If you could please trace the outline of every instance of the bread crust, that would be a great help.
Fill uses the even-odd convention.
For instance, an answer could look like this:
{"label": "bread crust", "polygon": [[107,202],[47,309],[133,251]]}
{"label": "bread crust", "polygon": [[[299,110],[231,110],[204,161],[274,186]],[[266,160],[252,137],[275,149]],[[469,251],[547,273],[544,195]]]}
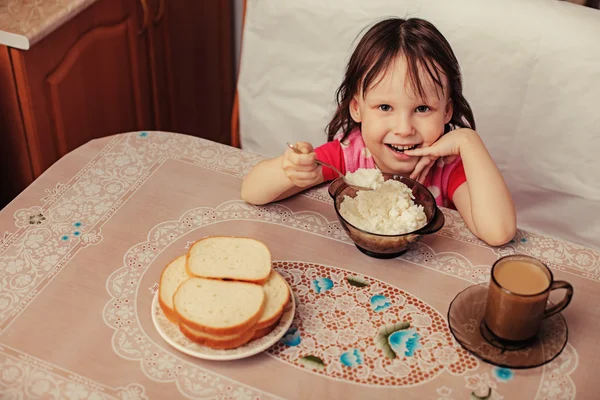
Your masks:
{"label": "bread crust", "polygon": [[184,324],[180,323],[179,327],[183,335],[194,342],[203,345],[216,349],[232,349],[244,345],[253,339],[256,329],[253,327],[243,332],[234,338],[223,340],[214,339],[199,335],[193,332]]}
{"label": "bread crust", "polygon": [[176,315],[175,311],[170,308],[164,303],[162,298],[159,293],[158,301],[161,308],[166,318],[171,322],[177,324],[179,323],[179,319],[177,313]]}
{"label": "bread crust", "polygon": [[263,337],[267,335],[273,331],[278,325],[280,321],[280,318],[279,318],[272,324],[268,326],[261,328],[257,328],[253,337],[252,340],[255,340]]}
{"label": "bread crust", "polygon": [[[277,274],[284,283],[286,287],[286,299],[282,304],[278,312],[271,317],[263,321],[260,321],[260,317],[256,325],[256,329],[262,329],[270,326],[280,319],[284,312],[286,307],[290,300],[290,295],[291,295],[289,286],[283,277],[276,271],[271,272]],[[262,318],[262,313],[261,316]]]}
{"label": "bread crust", "polygon": [[[162,283],[163,285],[163,280],[165,273],[171,265],[182,256],[178,256],[170,262],[166,266],[161,273],[159,281],[158,296],[158,301],[161,308],[164,314],[168,320],[176,324],[178,323],[178,317],[174,310],[168,306],[163,298],[161,291]],[[186,270],[187,273],[187,267]],[[189,276],[189,271],[188,274]]]}

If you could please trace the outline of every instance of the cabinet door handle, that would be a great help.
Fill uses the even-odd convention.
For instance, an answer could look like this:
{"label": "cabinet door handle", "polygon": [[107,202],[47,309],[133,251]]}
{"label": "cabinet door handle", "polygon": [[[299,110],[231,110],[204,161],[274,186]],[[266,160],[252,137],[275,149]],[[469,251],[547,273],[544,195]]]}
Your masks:
{"label": "cabinet door handle", "polygon": [[148,27],[150,20],[150,15],[148,11],[148,5],[147,0],[140,0],[143,12],[143,21],[142,26],[138,32],[139,35],[141,35],[145,32]]}
{"label": "cabinet door handle", "polygon": [[155,24],[159,23],[163,16],[165,11],[165,0],[160,0],[159,3],[159,8],[153,20],[154,24]]}

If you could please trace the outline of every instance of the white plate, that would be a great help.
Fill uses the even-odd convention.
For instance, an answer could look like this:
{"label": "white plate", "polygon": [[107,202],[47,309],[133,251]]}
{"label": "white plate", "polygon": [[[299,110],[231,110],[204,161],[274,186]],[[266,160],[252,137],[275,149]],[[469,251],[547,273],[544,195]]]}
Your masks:
{"label": "white plate", "polygon": [[280,338],[284,336],[291,325],[295,314],[295,299],[293,293],[290,289],[290,301],[286,307],[277,327],[267,335],[258,339],[253,340],[242,346],[234,349],[226,350],[221,350],[215,349],[195,343],[184,336],[180,331],[178,326],[167,319],[164,314],[158,302],[158,290],[153,299],[151,308],[152,320],[156,329],[163,339],[171,346],[184,353],[197,358],[211,360],[232,360],[250,357],[267,349],[276,343]]}

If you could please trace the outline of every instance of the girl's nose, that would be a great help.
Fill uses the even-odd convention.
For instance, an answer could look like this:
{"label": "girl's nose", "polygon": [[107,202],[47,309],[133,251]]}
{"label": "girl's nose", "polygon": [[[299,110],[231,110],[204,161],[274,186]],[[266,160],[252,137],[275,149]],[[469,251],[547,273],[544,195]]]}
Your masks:
{"label": "girl's nose", "polygon": [[410,119],[405,116],[398,115],[395,119],[394,127],[393,128],[393,133],[402,137],[414,135],[415,131]]}

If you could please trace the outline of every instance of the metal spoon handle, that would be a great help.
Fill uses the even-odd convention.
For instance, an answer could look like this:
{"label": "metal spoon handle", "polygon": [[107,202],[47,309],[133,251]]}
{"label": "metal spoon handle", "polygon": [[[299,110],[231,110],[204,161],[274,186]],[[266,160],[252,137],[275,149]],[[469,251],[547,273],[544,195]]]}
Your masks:
{"label": "metal spoon handle", "polygon": [[[363,186],[354,185],[347,181],[345,175],[340,172],[337,168],[328,163],[315,159],[315,162],[322,165],[332,169],[333,170],[341,177],[347,185],[352,187],[357,190],[366,190],[364,191],[372,190],[371,188],[361,187]],[[294,152],[298,154],[302,154],[302,152],[297,148],[289,143],[286,142],[287,146],[294,151]]]}
{"label": "metal spoon handle", "polygon": [[317,160],[319,159],[315,160],[317,164],[320,164],[329,168],[333,170],[340,176],[344,177],[344,173],[343,175],[337,168],[330,164],[319,160]]}
{"label": "metal spoon handle", "polygon": [[[340,176],[345,176],[337,168],[328,163],[316,159],[315,161],[316,163],[327,167],[332,169],[333,170]],[[302,152],[297,148],[289,143],[287,143],[288,147],[290,147],[294,152],[298,154],[302,154]]]}

